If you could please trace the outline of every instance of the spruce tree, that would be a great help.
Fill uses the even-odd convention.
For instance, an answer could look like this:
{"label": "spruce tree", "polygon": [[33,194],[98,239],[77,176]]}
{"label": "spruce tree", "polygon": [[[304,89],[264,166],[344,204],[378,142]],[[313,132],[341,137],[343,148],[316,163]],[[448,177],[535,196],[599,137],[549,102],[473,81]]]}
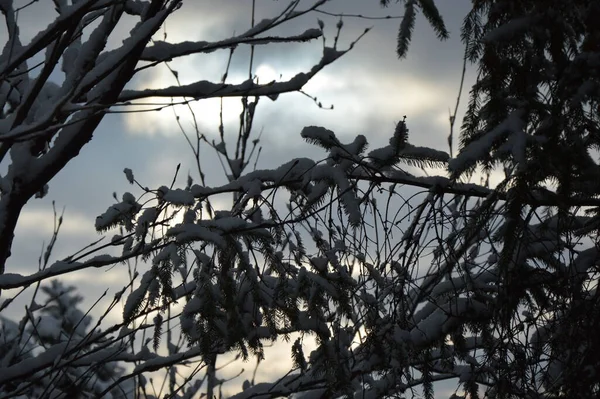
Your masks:
{"label": "spruce tree", "polygon": [[556,0],[502,1],[473,1],[473,8],[464,20],[462,35],[466,48],[465,56],[478,67],[477,80],[471,90],[467,112],[462,125],[460,154],[449,164],[450,175],[457,180],[464,179],[479,167],[485,174],[503,168],[505,177],[496,188],[499,199],[486,208],[480,206],[473,211],[481,218],[492,208],[500,212],[502,221],[494,231],[492,243],[498,248],[498,260],[491,266],[498,277],[498,296],[488,303],[494,308],[494,316],[486,327],[498,339],[493,347],[486,348],[486,354],[494,366],[492,389],[501,397],[529,397],[533,392],[564,397],[594,397],[600,389],[596,370],[600,369],[600,341],[597,337],[600,309],[597,292],[598,252],[598,197],[600,193],[598,156],[600,28],[594,18],[600,11],[600,2],[580,0],[566,2]]}

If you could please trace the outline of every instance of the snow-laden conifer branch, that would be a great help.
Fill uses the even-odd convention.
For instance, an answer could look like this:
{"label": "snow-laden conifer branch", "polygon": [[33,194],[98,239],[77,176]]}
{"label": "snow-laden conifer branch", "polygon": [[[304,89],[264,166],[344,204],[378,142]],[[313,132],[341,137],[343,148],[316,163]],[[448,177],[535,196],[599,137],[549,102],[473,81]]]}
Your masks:
{"label": "snow-laden conifer branch", "polygon": [[[262,339],[296,331],[311,331],[325,338],[329,336],[327,324],[323,324],[318,318],[304,318],[299,313],[295,317],[299,324],[292,322],[290,327],[285,328],[258,326],[248,330],[243,324],[264,316],[242,316],[235,324],[248,317],[235,331],[255,332],[240,338],[223,328],[231,322],[227,314],[237,311],[223,311],[227,308],[221,301],[221,283],[211,283],[213,293],[207,294],[205,286],[211,278],[209,273],[200,280],[201,285],[187,287],[184,291],[194,290],[193,299],[187,303],[183,313],[182,327],[193,341],[206,345],[204,337],[220,337],[231,346],[231,340]],[[411,305],[415,310],[425,297],[428,303],[436,303],[438,307],[425,307],[398,337],[397,345],[410,345],[414,350],[425,348],[459,327],[464,320],[486,318],[485,308],[480,302],[460,299],[456,303],[443,299],[451,289],[460,290],[470,290],[464,279],[445,283],[442,275],[439,281],[432,275],[426,279]],[[323,144],[319,131],[328,135],[326,146],[330,151],[331,158],[326,165],[318,165],[311,161],[295,160],[275,170],[255,171],[241,177],[222,187],[211,188],[194,185],[189,188],[197,199],[202,200],[217,192],[249,189],[249,182],[260,184],[260,188],[253,183],[253,193],[265,188],[262,183],[300,187],[304,184],[321,179],[323,173],[334,173],[329,169],[337,167],[349,174],[344,178],[351,178],[352,163],[361,163],[359,155],[364,149],[366,144],[365,139],[342,145],[331,132],[312,128],[302,132],[305,137]],[[330,283],[339,280],[331,275],[325,278],[319,274],[328,272],[327,258],[310,258],[316,272],[308,272],[303,268],[297,276],[291,279],[281,277],[277,279],[263,275],[261,281],[256,281],[256,276],[246,275],[241,281],[254,281],[256,288],[239,289],[239,292],[258,290],[264,298],[270,298],[261,308],[268,313],[270,309],[286,308],[285,302],[276,301],[276,286],[286,287],[287,295],[303,296],[301,288],[306,283],[325,290],[332,300],[340,300],[340,291]],[[197,224],[213,229],[225,221],[230,233],[239,227],[253,229],[252,226],[237,219],[219,216],[214,222],[207,222],[190,220],[175,227],[177,233],[189,231]],[[365,357],[354,370],[355,378],[360,379],[379,369],[380,364]],[[456,367],[450,370],[446,369],[431,378],[448,378],[464,372],[462,367]],[[302,387],[293,385],[292,392],[319,389],[319,384],[314,385],[314,378],[310,378]],[[227,245],[221,245],[219,251],[226,251],[239,245],[232,241]],[[355,355],[363,353],[371,357],[366,344],[355,351]],[[385,292],[388,283],[387,279],[380,277],[380,286]],[[309,370],[314,367],[314,373],[320,372],[318,361],[310,365]],[[291,388],[287,387],[272,392],[284,393]],[[220,266],[209,261],[210,266],[207,271]],[[364,306],[373,306],[370,300],[365,300]],[[204,236],[193,237],[188,238],[206,240]],[[239,262],[246,263],[240,253]],[[372,267],[370,274],[379,274]],[[443,311],[434,313],[440,305]],[[434,205],[435,201],[428,201],[428,206]],[[439,321],[444,317],[448,318],[447,322]],[[325,355],[315,355],[315,359],[320,358]],[[247,393],[253,395],[254,387]],[[197,334],[199,327],[204,334]],[[469,242],[462,251],[469,248]],[[358,355],[356,362],[362,358]]]}

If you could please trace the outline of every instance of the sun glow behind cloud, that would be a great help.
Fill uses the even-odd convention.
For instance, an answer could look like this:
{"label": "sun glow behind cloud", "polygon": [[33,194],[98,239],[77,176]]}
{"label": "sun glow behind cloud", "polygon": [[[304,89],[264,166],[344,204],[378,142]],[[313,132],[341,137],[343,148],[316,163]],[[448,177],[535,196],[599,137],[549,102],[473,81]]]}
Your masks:
{"label": "sun glow behind cloud", "polygon": [[126,129],[129,133],[137,135],[148,135],[179,136],[182,130],[187,134],[216,134],[221,120],[226,127],[238,121],[242,106],[239,99],[235,98],[213,99],[185,102],[185,99],[175,99],[171,105],[168,99],[160,98],[153,98],[148,101],[149,105],[137,106],[139,110],[144,109],[149,111],[130,113],[124,117]]}
{"label": "sun glow behind cloud", "polygon": [[267,64],[260,64],[256,69],[255,74],[259,83],[264,84],[274,81],[280,80],[282,75],[277,73],[274,68]]}

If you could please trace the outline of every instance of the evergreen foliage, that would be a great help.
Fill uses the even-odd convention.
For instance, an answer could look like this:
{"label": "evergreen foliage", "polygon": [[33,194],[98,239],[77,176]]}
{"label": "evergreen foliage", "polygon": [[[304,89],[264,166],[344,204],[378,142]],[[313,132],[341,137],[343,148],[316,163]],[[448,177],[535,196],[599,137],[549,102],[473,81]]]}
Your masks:
{"label": "evergreen foliage", "polygon": [[[596,249],[597,233],[592,226],[598,225],[595,200],[600,193],[597,189],[599,121],[599,72],[596,65],[600,57],[600,29],[591,16],[600,11],[598,1],[475,1],[463,25],[463,39],[467,47],[467,58],[478,65],[479,76],[471,91],[469,105],[461,133],[461,152],[451,164],[451,175],[458,179],[480,165],[487,172],[500,165],[505,171],[505,180],[499,185],[506,198],[503,202],[503,220],[496,232],[494,241],[500,249],[496,272],[501,276],[495,314],[489,327],[506,341],[487,353],[491,357],[514,357],[515,361],[498,370],[496,392],[501,397],[525,396],[527,391],[545,392],[563,397],[591,397],[597,395],[600,388],[594,371],[600,367],[598,356],[581,356],[582,353],[596,353],[598,346],[595,311],[600,306],[596,298],[598,253]],[[520,321],[519,312],[525,312],[529,316]],[[529,380],[518,378],[518,374],[530,376]],[[533,360],[540,370],[530,368]],[[513,342],[518,342],[521,349],[517,351]],[[524,331],[533,333],[530,341]],[[584,316],[580,309],[587,309],[589,313]]]}

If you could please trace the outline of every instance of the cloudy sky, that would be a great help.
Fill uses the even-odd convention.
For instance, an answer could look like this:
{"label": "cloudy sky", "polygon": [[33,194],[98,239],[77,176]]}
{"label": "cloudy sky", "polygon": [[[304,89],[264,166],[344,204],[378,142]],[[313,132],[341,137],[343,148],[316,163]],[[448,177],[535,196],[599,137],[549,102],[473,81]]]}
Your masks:
{"label": "cloudy sky", "polygon": [[[275,101],[264,99],[258,109],[254,126],[256,135],[261,132],[262,153],[257,165],[260,169],[275,166],[299,156],[320,157],[325,154],[300,139],[300,130],[306,125],[320,125],[332,130],[344,141],[350,141],[358,134],[364,134],[373,147],[387,140],[397,122],[406,114],[411,143],[447,151],[448,115],[456,102],[462,66],[462,48],[459,31],[462,19],[469,8],[469,0],[438,1],[452,38],[440,43],[426,21],[419,17],[407,59],[398,60],[395,50],[399,19],[373,20],[345,17],[338,47],[345,48],[368,27],[374,27],[352,51],[325,69],[303,89],[306,93],[319,99],[325,106],[334,105],[334,110],[320,110],[311,99],[299,93],[284,94]],[[131,168],[140,183],[151,188],[170,184],[177,164],[182,164],[179,183],[183,187],[188,172],[197,180],[192,154],[175,121],[173,110],[167,109],[160,112],[107,115],[91,143],[51,182],[48,196],[27,205],[20,219],[7,271],[28,274],[37,270],[37,262],[43,242],[48,242],[53,228],[52,200],[59,210],[65,208],[65,220],[55,251],[55,260],[71,254],[99,237],[93,228],[95,218],[114,202],[112,194],[132,190],[123,173],[124,168]],[[251,0],[184,0],[184,6],[169,18],[165,28],[170,42],[223,39],[250,28]],[[306,71],[319,60],[322,50],[322,40],[307,43],[256,46],[254,73],[263,81],[289,78],[299,72]],[[224,71],[229,53],[224,51],[180,59],[171,64],[184,84],[203,79],[218,81]],[[120,286],[127,277],[125,268],[116,267],[108,271],[92,270],[64,278],[86,294],[86,303],[91,303],[109,286]],[[402,15],[402,3],[381,9],[378,0],[332,0],[322,9],[330,12],[373,16]],[[52,0],[42,0],[18,14],[24,44],[54,16]],[[325,33],[328,45],[333,43],[338,17],[312,13],[279,28],[273,32],[282,35],[298,34],[309,28],[318,28],[317,17],[325,22]],[[219,101],[205,100],[192,105],[202,132],[209,136],[217,137]],[[174,77],[165,66],[159,66],[142,74],[131,83],[134,88],[163,87],[175,84]],[[229,75],[231,82],[241,81],[247,78],[249,48],[240,48],[234,55]],[[224,182],[223,171],[215,155],[206,150],[201,157],[210,186]],[[226,134],[233,139],[237,131],[239,99],[225,101]],[[284,0],[257,0],[257,19],[272,17],[288,2]],[[176,108],[183,125],[191,134],[191,116],[185,108]],[[126,22],[120,29],[111,45],[117,46],[131,28]],[[463,96],[467,91],[475,73],[469,68]],[[0,30],[0,44],[6,42],[6,31]]]}

